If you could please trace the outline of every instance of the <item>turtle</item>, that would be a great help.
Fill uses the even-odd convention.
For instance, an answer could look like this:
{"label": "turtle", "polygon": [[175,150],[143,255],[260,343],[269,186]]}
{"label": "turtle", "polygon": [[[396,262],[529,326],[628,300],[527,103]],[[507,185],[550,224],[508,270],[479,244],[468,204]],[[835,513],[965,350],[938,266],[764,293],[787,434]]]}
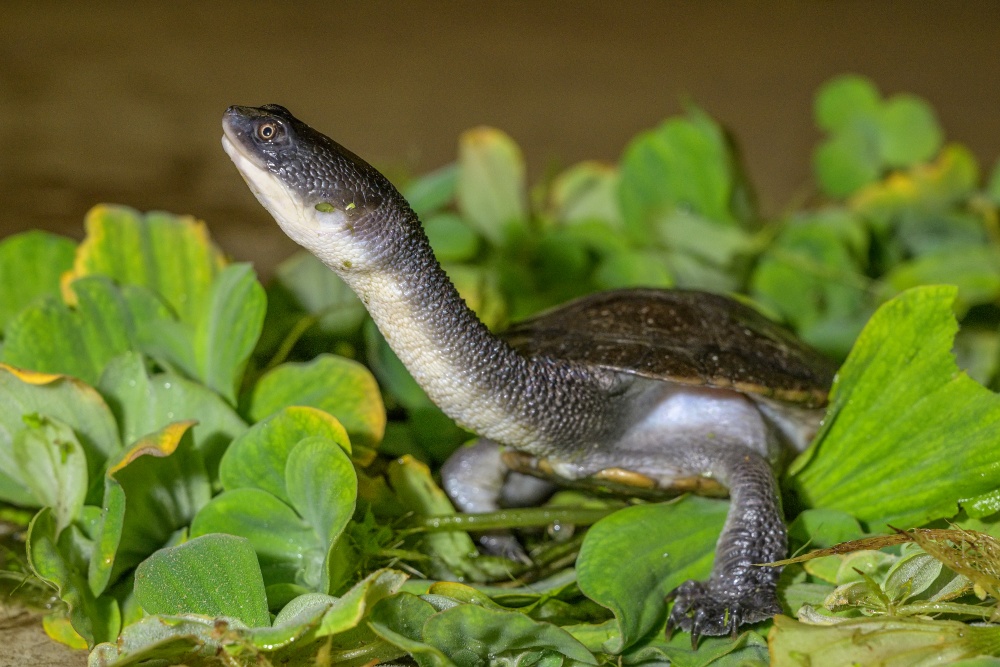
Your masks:
{"label": "turtle", "polygon": [[[476,513],[538,502],[552,492],[552,482],[595,480],[618,490],[729,492],[730,506],[708,580],[688,580],[666,596],[674,601],[666,620],[667,632],[688,631],[692,636],[735,634],[742,625],[760,622],[782,611],[775,590],[780,568],[756,566],[785,558],[788,543],[775,471],[790,452],[804,449],[817,431],[836,368],[830,361],[751,307],[727,296],[692,290],[632,288],[589,295],[513,325],[500,336],[489,330],[465,303],[436,259],[416,213],[385,176],[352,152],[296,118],[283,106],[271,104],[258,107],[232,106],[224,113],[222,145],[255,196],[288,236],[317,257],[355,291],[394,352],[431,399],[447,415],[478,438],[458,450],[441,467],[442,485],[460,511]],[[524,557],[513,535],[489,533],[480,536],[481,547],[490,553]]]}

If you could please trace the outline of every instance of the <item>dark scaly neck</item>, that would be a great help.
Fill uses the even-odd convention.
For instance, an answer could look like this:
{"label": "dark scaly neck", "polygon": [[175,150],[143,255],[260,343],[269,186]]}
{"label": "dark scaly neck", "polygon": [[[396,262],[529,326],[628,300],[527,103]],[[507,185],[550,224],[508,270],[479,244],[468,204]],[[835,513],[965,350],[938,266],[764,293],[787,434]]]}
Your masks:
{"label": "dark scaly neck", "polygon": [[401,227],[405,232],[392,251],[391,269],[362,276],[343,276],[362,299],[390,346],[431,399],[460,425],[497,442],[542,455],[594,441],[610,425],[605,391],[609,378],[578,366],[552,359],[523,357],[487,329],[467,306],[435,258],[425,235],[407,206]]}

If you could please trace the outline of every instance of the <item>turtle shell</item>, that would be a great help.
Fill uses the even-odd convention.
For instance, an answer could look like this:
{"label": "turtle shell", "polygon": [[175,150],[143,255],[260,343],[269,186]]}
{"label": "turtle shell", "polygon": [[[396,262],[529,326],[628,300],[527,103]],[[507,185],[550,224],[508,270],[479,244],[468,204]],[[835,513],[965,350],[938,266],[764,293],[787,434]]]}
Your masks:
{"label": "turtle shell", "polygon": [[547,356],[670,382],[733,389],[807,407],[823,407],[837,366],[751,307],[724,296],[698,291],[650,289],[629,289],[603,292],[581,298],[512,325],[502,336],[519,352],[528,356]]}

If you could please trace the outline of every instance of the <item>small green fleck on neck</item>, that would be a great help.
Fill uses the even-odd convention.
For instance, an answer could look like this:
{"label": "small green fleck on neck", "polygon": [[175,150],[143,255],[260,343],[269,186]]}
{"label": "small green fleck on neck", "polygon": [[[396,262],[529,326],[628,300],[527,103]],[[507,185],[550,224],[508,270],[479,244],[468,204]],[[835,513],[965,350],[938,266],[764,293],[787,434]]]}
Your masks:
{"label": "small green fleck on neck", "polygon": [[335,207],[331,204],[326,202],[320,202],[315,205],[315,210],[325,213],[330,213],[336,211]]}

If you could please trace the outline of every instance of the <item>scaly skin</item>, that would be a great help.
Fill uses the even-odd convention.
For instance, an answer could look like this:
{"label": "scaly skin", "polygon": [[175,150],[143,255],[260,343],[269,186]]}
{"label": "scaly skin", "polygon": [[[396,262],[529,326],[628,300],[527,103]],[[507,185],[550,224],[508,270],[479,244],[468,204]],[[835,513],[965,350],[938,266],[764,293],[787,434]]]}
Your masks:
{"label": "scaly skin", "polygon": [[[468,309],[434,257],[418,219],[394,186],[359,157],[297,120],[284,108],[272,105],[260,108],[230,107],[224,118],[224,146],[253,192],[289,236],[319,258],[357,292],[390,345],[435,403],[458,423],[486,438],[476,449],[460,450],[444,469],[444,484],[462,510],[483,511],[499,506],[506,472],[489,449],[505,446],[564,463],[567,469],[588,475],[602,468],[618,467],[660,478],[676,473],[714,476],[731,489],[732,504],[709,581],[686,583],[671,594],[676,599],[667,627],[690,631],[693,637],[734,632],[742,624],[760,621],[780,611],[774,590],[779,570],[753,566],[785,556],[785,535],[774,477],[770,467],[774,431],[749,400],[736,392],[700,388],[687,395],[680,389],[667,401],[666,383],[551,356],[523,356],[493,334]],[[694,401],[719,411],[719,418],[687,420],[672,407]],[[511,541],[487,536],[487,546],[511,553]],[[745,435],[738,424],[744,413],[753,417]],[[481,461],[489,459],[491,468],[482,469]]]}

